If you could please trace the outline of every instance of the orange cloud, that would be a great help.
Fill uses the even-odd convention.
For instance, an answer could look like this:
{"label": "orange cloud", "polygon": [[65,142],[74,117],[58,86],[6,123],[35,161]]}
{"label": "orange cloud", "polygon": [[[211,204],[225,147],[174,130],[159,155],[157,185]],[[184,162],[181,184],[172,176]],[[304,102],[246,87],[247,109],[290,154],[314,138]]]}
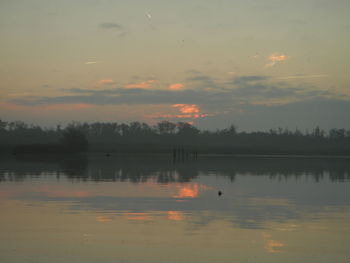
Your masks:
{"label": "orange cloud", "polygon": [[132,84],[126,85],[125,88],[136,88],[147,89],[151,87],[151,85],[157,80],[146,80],[148,81]]}
{"label": "orange cloud", "polygon": [[177,83],[169,85],[168,89],[169,88],[171,90],[182,90],[184,87],[184,85],[180,83]]}
{"label": "orange cloud", "polygon": [[[207,117],[210,115],[206,113],[200,113],[201,109],[200,108],[197,104],[174,104],[170,106],[180,112],[178,113],[170,113],[166,114],[162,113],[159,112],[144,116],[147,118],[154,119],[195,119]],[[188,120],[188,123],[194,123],[190,120]]]}
{"label": "orange cloud", "polygon": [[[201,118],[209,116],[209,114],[193,114],[195,115],[189,114],[164,114],[158,113],[146,116],[146,117],[150,118],[163,119],[188,119],[193,118],[191,119]],[[188,121],[187,123],[193,123],[192,121]]]}
{"label": "orange cloud", "polygon": [[200,111],[199,106],[195,104],[173,104],[175,105],[171,105],[173,106],[171,107],[178,108],[181,113],[199,113]]}
{"label": "orange cloud", "polygon": [[278,53],[274,53],[272,54],[268,57],[269,64],[268,62],[266,65],[266,67],[270,67],[274,66],[277,62],[285,61],[288,57],[286,55]]}
{"label": "orange cloud", "polygon": [[111,79],[102,79],[98,81],[97,84],[98,86],[108,84],[112,84],[115,82]]}
{"label": "orange cloud", "polygon": [[194,104],[173,104],[171,107],[176,109],[180,112],[177,114],[169,114],[157,113],[145,116],[148,118],[155,119],[194,119],[203,118],[209,116],[209,114],[204,113],[200,113],[200,108],[198,105]]}

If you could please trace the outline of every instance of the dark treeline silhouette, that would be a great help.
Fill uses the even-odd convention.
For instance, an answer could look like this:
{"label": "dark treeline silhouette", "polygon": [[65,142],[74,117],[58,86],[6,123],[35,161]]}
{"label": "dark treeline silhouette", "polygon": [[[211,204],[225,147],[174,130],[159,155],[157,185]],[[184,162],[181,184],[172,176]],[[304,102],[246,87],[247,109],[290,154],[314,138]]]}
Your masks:
{"label": "dark treeline silhouette", "polygon": [[[183,122],[174,123],[166,121],[160,122],[153,126],[139,122],[132,122],[128,124],[96,122],[92,123],[86,123],[72,122],[63,128],[59,125],[54,128],[44,128],[34,125],[29,125],[23,122],[8,122],[0,120],[0,144],[2,151],[11,151],[16,146],[21,145],[21,150],[35,149],[39,152],[49,148],[51,152],[60,151],[85,151],[89,147],[89,151],[98,152],[137,152],[172,153],[173,149],[185,148],[187,152],[210,153],[243,154],[277,154],[350,155],[350,130],[340,129],[333,129],[325,131],[318,127],[310,131],[291,130],[280,128],[265,132],[261,131],[251,132],[239,132],[234,125],[227,128],[214,131],[200,130],[190,124]],[[69,132],[74,135],[70,136],[65,135]]]}
{"label": "dark treeline silhouette", "polygon": [[290,157],[286,158],[278,157],[204,157],[195,162],[174,163],[168,158],[152,158],[152,156],[114,156],[107,158],[102,154],[94,154],[92,155],[73,155],[57,157],[28,155],[28,156],[5,157],[0,160],[0,181],[21,181],[35,177],[48,176],[54,176],[58,179],[66,178],[73,182],[88,181],[98,182],[102,181],[142,183],[152,181],[162,184],[191,182],[200,176],[207,176],[214,174],[225,177],[230,181],[234,183],[237,176],[241,175],[254,176],[267,176],[272,180],[284,181],[289,180],[306,180],[311,179],[316,182],[327,180],[334,182],[350,181],[350,163],[348,158],[318,158],[312,157],[306,158]]}
{"label": "dark treeline silhouette", "polygon": [[84,132],[78,129],[70,127],[67,127],[62,133],[57,143],[36,143],[24,144],[16,145],[13,149],[13,153],[16,154],[45,153],[53,153],[57,154],[68,153],[73,153],[84,152],[88,150],[88,140]]}

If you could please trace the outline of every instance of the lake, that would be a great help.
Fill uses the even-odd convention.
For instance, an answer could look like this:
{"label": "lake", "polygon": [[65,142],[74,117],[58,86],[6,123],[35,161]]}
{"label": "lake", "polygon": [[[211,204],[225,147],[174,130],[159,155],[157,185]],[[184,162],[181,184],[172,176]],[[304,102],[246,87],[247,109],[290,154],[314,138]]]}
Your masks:
{"label": "lake", "polygon": [[196,160],[188,160],[184,162],[174,162],[169,156],[107,156],[103,154],[90,155],[39,157],[20,157],[0,156],[0,263],[28,262],[43,263],[70,262],[121,262],[170,263],[187,262],[281,262],[285,263],[306,262],[350,262],[350,158],[260,157],[201,156]]}

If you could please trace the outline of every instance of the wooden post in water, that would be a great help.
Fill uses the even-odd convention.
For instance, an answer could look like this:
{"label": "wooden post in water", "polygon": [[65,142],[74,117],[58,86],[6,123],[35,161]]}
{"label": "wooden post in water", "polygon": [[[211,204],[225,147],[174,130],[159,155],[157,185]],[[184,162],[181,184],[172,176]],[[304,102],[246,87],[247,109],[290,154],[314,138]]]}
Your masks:
{"label": "wooden post in water", "polygon": [[172,157],[174,162],[185,162],[185,160],[197,160],[198,158],[198,152],[196,148],[191,148],[193,147],[187,148],[183,145],[178,146],[174,145],[172,149]]}

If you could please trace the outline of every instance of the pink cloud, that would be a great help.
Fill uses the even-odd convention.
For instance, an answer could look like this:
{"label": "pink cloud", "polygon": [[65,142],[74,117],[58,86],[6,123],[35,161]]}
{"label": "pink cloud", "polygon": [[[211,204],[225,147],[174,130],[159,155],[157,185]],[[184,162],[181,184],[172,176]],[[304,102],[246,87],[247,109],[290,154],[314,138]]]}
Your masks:
{"label": "pink cloud", "polygon": [[98,81],[97,84],[98,86],[103,85],[114,84],[114,81],[111,79],[102,79]]}
{"label": "pink cloud", "polygon": [[184,87],[184,85],[180,83],[177,83],[169,85],[168,89],[169,88],[171,90],[182,90]]}
{"label": "pink cloud", "polygon": [[173,104],[175,105],[171,105],[173,106],[171,107],[178,108],[181,113],[199,113],[200,111],[199,106],[195,104]]}
{"label": "pink cloud", "polygon": [[151,87],[151,85],[157,80],[146,80],[148,81],[132,84],[126,85],[125,88],[136,88],[147,89]]}
{"label": "pink cloud", "polygon": [[174,104],[170,106],[178,111],[178,113],[161,113],[159,112],[145,116],[146,118],[155,119],[190,119],[186,122],[190,123],[194,123],[190,120],[201,118],[203,118],[209,116],[209,114],[205,113],[201,113],[200,107],[196,104]]}
{"label": "pink cloud", "polygon": [[265,66],[267,67],[271,67],[274,66],[277,62],[281,62],[286,60],[288,57],[286,55],[279,53],[275,53],[271,54],[268,58],[268,62],[269,61]]}

